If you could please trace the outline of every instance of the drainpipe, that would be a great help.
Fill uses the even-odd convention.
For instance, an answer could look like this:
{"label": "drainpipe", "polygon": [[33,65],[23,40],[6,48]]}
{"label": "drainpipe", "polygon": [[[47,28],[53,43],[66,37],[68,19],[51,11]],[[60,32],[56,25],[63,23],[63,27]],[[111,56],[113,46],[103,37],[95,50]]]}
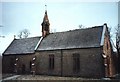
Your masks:
{"label": "drainpipe", "polygon": [[63,53],[61,49],[61,76],[63,76]]}

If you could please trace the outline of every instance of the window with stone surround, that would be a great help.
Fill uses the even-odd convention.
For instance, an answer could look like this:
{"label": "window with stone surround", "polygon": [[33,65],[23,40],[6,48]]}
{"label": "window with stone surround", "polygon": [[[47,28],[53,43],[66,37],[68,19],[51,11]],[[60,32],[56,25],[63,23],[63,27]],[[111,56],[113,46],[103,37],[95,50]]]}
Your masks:
{"label": "window with stone surround", "polygon": [[75,73],[79,72],[80,68],[80,55],[78,53],[74,53],[76,54],[73,54],[73,72],[75,72]]}
{"label": "window with stone surround", "polygon": [[49,70],[53,70],[54,68],[54,56],[55,55],[51,54],[49,56]]}

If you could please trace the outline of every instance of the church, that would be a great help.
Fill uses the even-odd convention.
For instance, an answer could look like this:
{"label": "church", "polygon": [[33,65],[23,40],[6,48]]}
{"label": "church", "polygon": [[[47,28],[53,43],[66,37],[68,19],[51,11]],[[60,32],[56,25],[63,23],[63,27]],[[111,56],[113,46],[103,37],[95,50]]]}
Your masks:
{"label": "church", "polygon": [[82,29],[78,29],[62,32],[60,32],[50,33],[50,22],[48,18],[47,11],[46,9],[42,24],[42,36],[19,39],[14,39],[4,52],[2,55],[3,55],[2,64],[2,72],[5,73],[27,74],[31,74],[34,73],[40,75],[47,75],[66,76],[84,77],[93,78],[112,77],[114,76],[116,72],[115,69],[115,65],[113,51],[112,46],[110,41],[110,37],[107,25],[106,23],[100,26],[96,26]]}

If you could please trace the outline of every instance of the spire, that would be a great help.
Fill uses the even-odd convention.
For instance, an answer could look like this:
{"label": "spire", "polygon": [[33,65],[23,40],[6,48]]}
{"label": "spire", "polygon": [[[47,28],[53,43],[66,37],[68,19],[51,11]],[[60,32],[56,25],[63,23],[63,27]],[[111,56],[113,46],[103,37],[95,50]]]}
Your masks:
{"label": "spire", "polygon": [[49,23],[48,15],[47,14],[47,10],[45,10],[45,14],[43,20],[43,22],[48,22]]}
{"label": "spire", "polygon": [[[42,27],[42,36],[45,37],[47,36],[45,35],[48,35],[50,30],[49,29],[50,24],[49,21],[47,13],[47,8],[45,9],[45,13],[42,24],[41,23]],[[46,4],[45,7],[47,7],[47,6]]]}

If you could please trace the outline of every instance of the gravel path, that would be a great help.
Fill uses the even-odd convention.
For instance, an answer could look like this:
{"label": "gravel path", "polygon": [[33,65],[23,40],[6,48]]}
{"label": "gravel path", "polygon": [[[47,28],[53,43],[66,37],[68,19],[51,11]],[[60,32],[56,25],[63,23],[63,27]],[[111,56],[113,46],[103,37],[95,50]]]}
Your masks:
{"label": "gravel path", "polygon": [[15,81],[16,78],[20,76],[21,75],[16,75],[2,79],[3,81],[8,80],[14,79]]}
{"label": "gravel path", "polygon": [[33,76],[31,75],[23,75],[15,79],[18,80],[87,80],[84,78],[82,78],[78,77],[80,78],[74,77],[62,77],[56,76],[52,76],[38,75]]}

